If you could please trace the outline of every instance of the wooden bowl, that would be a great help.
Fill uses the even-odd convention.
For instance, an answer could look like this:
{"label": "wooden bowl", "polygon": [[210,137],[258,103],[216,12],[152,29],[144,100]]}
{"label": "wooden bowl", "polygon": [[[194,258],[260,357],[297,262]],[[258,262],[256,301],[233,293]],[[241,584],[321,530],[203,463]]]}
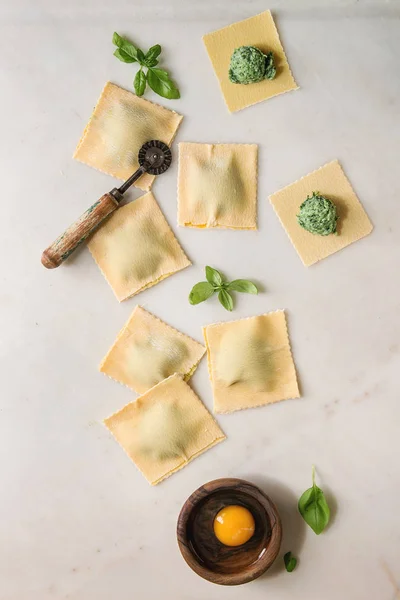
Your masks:
{"label": "wooden bowl", "polygon": [[[281,519],[275,506],[269,497],[253,484],[244,480],[232,478],[224,478],[209,482],[197,489],[185,502],[178,518],[177,529],[178,544],[183,557],[188,565],[201,577],[213,583],[224,585],[237,585],[249,582],[257,578],[269,568],[277,557],[280,547],[282,535]],[[227,505],[241,505],[251,511],[255,521],[255,533],[247,543],[237,547],[228,547],[219,542],[213,531],[213,522],[218,512]]]}

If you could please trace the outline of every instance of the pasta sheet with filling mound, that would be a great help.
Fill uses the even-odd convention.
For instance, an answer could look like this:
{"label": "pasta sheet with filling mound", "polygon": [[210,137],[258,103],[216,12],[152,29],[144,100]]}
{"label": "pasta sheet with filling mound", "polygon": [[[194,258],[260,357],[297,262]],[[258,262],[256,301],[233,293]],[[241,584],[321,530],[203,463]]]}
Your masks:
{"label": "pasta sheet with filling mound", "polygon": [[[229,111],[234,112],[272,97],[298,88],[292,74],[271,13],[269,10],[260,14],[232,24],[204,36],[203,40]],[[231,56],[235,49],[241,46],[255,46],[265,54],[273,52],[277,72],[276,77],[272,80],[265,79],[259,82],[245,85],[232,83],[228,77]]]}
{"label": "pasta sheet with filling mound", "polygon": [[[270,201],[297,252],[305,266],[309,266],[357,241],[371,233],[373,226],[338,161],[334,160],[271,195]],[[326,236],[315,235],[302,228],[297,221],[297,216],[301,205],[314,191],[328,198],[335,204],[338,216],[337,227],[337,233]]]}
{"label": "pasta sheet with filling mound", "polygon": [[118,336],[114,344],[100,365],[100,371],[117,381],[126,385],[138,393],[143,393],[158,383],[175,373],[182,375],[185,380],[190,378],[205,352],[204,346],[168,325],[141,307],[137,306]]}
{"label": "pasta sheet with filling mound", "polygon": [[299,398],[299,392],[295,368],[291,352],[284,310],[230,322],[213,324],[203,328],[207,348],[209,372],[212,385],[214,398],[214,411],[218,413],[226,413],[241,409],[259,406],[290,398]]}
{"label": "pasta sheet with filling mound", "polygon": [[194,392],[179,375],[175,374],[157,385],[110,417],[105,419],[104,423],[150,484],[155,485],[183,467],[200,454],[226,438],[214,419]]}
{"label": "pasta sheet with filling mound", "polygon": [[257,229],[257,153],[258,147],[254,144],[221,144],[179,143],[178,199],[178,225],[199,228],[212,228]]}
{"label": "pasta sheet with filling mound", "polygon": [[116,210],[111,216],[93,235],[88,244],[90,252],[113,290],[120,302],[157,283],[167,277],[191,264],[183,251],[165,219],[152,193],[150,192]]}
{"label": "pasta sheet with filling mound", "polygon": [[[105,86],[75,151],[74,158],[84,163],[119,179],[126,180],[138,167],[138,151],[144,143],[154,139],[162,141],[168,145],[172,143],[183,117],[176,112],[144,99],[109,82]],[[138,188],[146,191],[150,189],[155,177],[154,175],[144,174],[133,184]]]}

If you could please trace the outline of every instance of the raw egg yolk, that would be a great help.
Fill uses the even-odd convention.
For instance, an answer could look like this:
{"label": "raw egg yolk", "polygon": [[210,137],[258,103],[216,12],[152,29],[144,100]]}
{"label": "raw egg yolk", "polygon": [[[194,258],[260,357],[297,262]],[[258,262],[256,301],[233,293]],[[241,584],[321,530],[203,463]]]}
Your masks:
{"label": "raw egg yolk", "polygon": [[242,506],[234,505],[230,505],[220,510],[214,520],[214,531],[215,535],[220,542],[227,546],[239,546],[246,543],[253,536],[255,529],[255,521],[250,511]]}

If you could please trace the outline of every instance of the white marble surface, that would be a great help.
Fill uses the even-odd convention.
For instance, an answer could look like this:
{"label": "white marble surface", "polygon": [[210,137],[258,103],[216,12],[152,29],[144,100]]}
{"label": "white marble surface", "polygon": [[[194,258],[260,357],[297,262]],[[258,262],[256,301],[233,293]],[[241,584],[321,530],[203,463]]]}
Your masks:
{"label": "white marble surface", "polygon": [[[300,89],[229,116],[201,41],[201,34],[269,8],[265,2],[202,1],[75,0],[61,4],[52,0],[3,0],[1,7],[0,95],[2,199],[0,247],[1,490],[0,599],[145,600],[260,599],[289,600],[394,600],[400,585],[398,554],[400,549],[399,472],[399,246],[400,34],[398,2],[325,2],[276,1],[271,3],[289,60]],[[155,195],[195,265],[119,306],[86,249],[60,269],[50,273],[40,266],[40,252],[64,227],[116,181],[72,160],[71,155],[106,79],[130,88],[134,69],[113,59],[110,38],[114,30],[128,34],[145,47],[158,42],[165,46],[165,61],[181,86],[182,100],[164,103],[186,115],[178,140],[259,143],[259,232],[176,230],[176,165],[154,185]],[[156,488],[150,487],[101,425],[102,419],[132,399],[132,393],[97,372],[97,365],[137,302],[178,328],[201,341],[201,325],[230,317],[215,301],[190,308],[186,296],[193,283],[201,279],[204,264],[212,264],[233,277],[245,276],[262,282],[266,293],[239,299],[234,318],[286,307],[303,398],[218,418],[229,439]],[[282,551],[292,550],[299,558],[298,570],[289,576],[282,569],[281,557],[270,573],[244,588],[220,588],[200,579],[185,566],[175,542],[176,517],[184,499],[201,483],[220,476],[245,477],[261,485],[278,502],[285,529]],[[267,195],[337,156],[340,160],[375,226],[372,235],[308,270],[302,265],[267,200]],[[320,538],[304,525],[296,511],[297,498],[309,484],[312,462],[334,510],[331,526]],[[193,386],[209,408],[213,401],[204,360],[193,378]]]}

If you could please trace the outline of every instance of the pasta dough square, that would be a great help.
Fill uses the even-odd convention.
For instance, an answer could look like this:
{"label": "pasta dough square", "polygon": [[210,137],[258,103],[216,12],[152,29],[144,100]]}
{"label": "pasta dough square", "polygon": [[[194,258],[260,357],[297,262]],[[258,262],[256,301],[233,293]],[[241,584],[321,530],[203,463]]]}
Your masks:
{"label": "pasta dough square", "polygon": [[186,381],[190,378],[205,352],[204,346],[173,328],[139,306],[134,309],[128,321],[120,332],[114,344],[100,365],[100,371],[117,381],[129,387],[141,395],[155,385],[173,374],[178,372]]}
{"label": "pasta dough square", "polygon": [[212,144],[190,143],[179,143],[178,196],[178,224],[186,227],[206,228],[257,229],[257,156],[258,148],[256,144]]}
{"label": "pasta dough square", "polygon": [[295,368],[292,357],[285,315],[283,310],[257,316],[229,322],[213,324],[203,328],[207,350],[209,373],[212,385],[214,398],[214,412],[219,413],[227,413],[237,410],[260,406],[282,400],[300,397]]}
{"label": "pasta dough square", "polygon": [[[230,112],[234,112],[272,97],[298,88],[292,74],[274,22],[269,10],[258,15],[233,24],[203,36],[204,43],[220,85],[225,101]],[[240,46],[255,46],[265,54],[273,51],[277,74],[273,80],[266,79],[260,82],[245,85],[232,83],[228,76],[230,61],[233,51]]]}
{"label": "pasta dough square", "polygon": [[142,473],[151,485],[156,485],[183,467],[200,454],[226,438],[214,419],[194,392],[179,375],[176,374],[161,382],[141,396],[108,418],[104,422],[117,441]]}
{"label": "pasta dough square", "polygon": [[164,217],[152,193],[150,192],[116,210],[105,223],[93,235],[88,244],[89,250],[118,299],[122,301],[157,283],[167,277],[191,264],[185,255]]}
{"label": "pasta dough square", "polygon": [[[138,167],[138,151],[145,142],[156,139],[170,145],[175,136],[183,117],[176,112],[144,99],[109,82],[105,86],[75,151],[74,158],[103,172],[122,180],[127,180]],[[154,175],[144,174],[133,184],[138,188],[146,191],[150,189],[155,177]]]}
{"label": "pasta dough square", "polygon": [[[349,245],[371,233],[373,226],[337,160],[334,160],[270,196],[270,200],[281,222],[304,265],[309,266]],[[297,216],[301,203],[314,191],[328,198],[335,204],[338,216],[337,227],[337,235],[333,234],[322,236],[313,234],[302,228],[297,221]]]}

